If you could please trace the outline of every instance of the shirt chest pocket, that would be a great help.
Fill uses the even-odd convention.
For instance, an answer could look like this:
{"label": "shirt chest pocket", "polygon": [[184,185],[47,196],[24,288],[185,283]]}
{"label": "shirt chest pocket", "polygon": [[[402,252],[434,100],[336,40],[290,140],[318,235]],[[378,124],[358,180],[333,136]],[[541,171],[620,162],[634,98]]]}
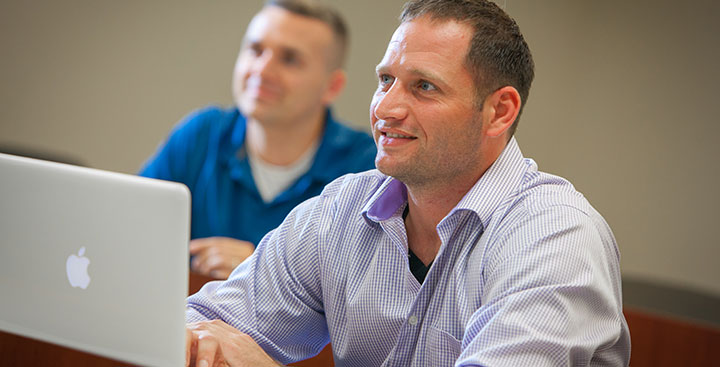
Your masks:
{"label": "shirt chest pocket", "polygon": [[424,366],[453,366],[460,355],[461,351],[461,341],[457,340],[454,336],[442,330],[435,327],[430,327],[427,336],[426,353]]}

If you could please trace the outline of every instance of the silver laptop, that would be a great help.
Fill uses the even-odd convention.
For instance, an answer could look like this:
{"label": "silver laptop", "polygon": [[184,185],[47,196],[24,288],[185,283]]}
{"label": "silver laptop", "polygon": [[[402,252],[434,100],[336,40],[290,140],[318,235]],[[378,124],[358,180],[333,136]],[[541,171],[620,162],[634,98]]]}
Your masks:
{"label": "silver laptop", "polygon": [[0,154],[0,330],[41,340],[136,364],[155,366],[184,366],[184,309],[188,288],[189,191],[184,185],[122,174],[8,155]]}

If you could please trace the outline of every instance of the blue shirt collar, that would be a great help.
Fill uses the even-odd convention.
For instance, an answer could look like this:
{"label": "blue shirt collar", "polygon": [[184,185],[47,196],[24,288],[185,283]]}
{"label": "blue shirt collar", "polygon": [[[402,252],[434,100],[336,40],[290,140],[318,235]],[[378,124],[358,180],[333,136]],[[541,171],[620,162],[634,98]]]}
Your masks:
{"label": "blue shirt collar", "polygon": [[326,116],[324,132],[312,165],[307,174],[310,177],[321,182],[330,182],[346,172],[342,157],[339,157],[339,153],[345,150],[352,142],[354,135],[346,132],[347,128],[343,127],[333,116],[331,109],[326,109]]}
{"label": "blue shirt collar", "polygon": [[[343,166],[338,158],[336,153],[348,145],[352,135],[341,133],[345,128],[334,118],[330,108],[326,108],[325,123],[323,134],[312,164],[308,172],[303,176],[323,182],[329,182],[343,174],[345,172]],[[242,161],[246,160],[246,154],[244,144],[245,140],[247,120],[235,107],[234,112],[235,125],[232,134],[230,147],[224,153],[229,160],[237,159]]]}
{"label": "blue shirt collar", "polygon": [[[323,134],[312,164],[309,170],[304,174],[287,190],[275,198],[274,202],[285,200],[303,194],[313,182],[328,183],[346,172],[344,160],[337,157],[342,154],[346,154],[347,146],[351,144],[355,134],[340,124],[333,116],[330,108],[326,108],[325,123]],[[238,109],[234,108],[229,118],[235,123],[232,129],[230,143],[223,147],[219,147],[219,157],[228,164],[231,170],[231,177],[249,188],[257,191],[247,156],[245,141],[247,121],[246,117],[241,114]]]}

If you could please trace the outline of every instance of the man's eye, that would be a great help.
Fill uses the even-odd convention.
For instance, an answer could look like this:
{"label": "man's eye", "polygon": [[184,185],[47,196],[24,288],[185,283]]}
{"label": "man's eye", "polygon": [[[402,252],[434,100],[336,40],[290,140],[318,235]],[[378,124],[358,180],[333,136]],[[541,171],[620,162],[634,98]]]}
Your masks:
{"label": "man's eye", "polygon": [[381,75],[379,78],[380,84],[384,86],[386,86],[392,84],[393,80],[393,78],[388,75]]}
{"label": "man's eye", "polygon": [[297,55],[295,53],[289,52],[290,53],[285,53],[283,56],[283,63],[284,63],[288,65],[295,65],[299,63],[299,59]]}
{"label": "man's eye", "polygon": [[418,86],[419,86],[420,89],[424,91],[433,91],[437,89],[433,84],[426,81],[421,81]]}
{"label": "man's eye", "polygon": [[247,48],[251,51],[253,55],[260,55],[263,53],[263,49],[261,45],[257,43],[251,43]]}

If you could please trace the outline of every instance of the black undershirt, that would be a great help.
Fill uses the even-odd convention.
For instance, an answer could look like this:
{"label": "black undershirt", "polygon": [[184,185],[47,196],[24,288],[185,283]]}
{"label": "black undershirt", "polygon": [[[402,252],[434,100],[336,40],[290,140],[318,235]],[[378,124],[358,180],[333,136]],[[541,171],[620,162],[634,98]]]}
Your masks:
{"label": "black undershirt", "polygon": [[410,270],[413,275],[418,281],[421,285],[423,283],[428,271],[432,265],[432,260],[426,267],[424,264],[412,251],[408,249],[409,255],[409,264]]}
{"label": "black undershirt", "polygon": [[[433,261],[432,261],[426,266],[408,247],[409,266],[410,270],[413,275],[418,281],[421,285],[423,283],[426,276],[429,270],[432,265]],[[403,219],[406,219],[409,209],[407,205],[403,213]]]}

